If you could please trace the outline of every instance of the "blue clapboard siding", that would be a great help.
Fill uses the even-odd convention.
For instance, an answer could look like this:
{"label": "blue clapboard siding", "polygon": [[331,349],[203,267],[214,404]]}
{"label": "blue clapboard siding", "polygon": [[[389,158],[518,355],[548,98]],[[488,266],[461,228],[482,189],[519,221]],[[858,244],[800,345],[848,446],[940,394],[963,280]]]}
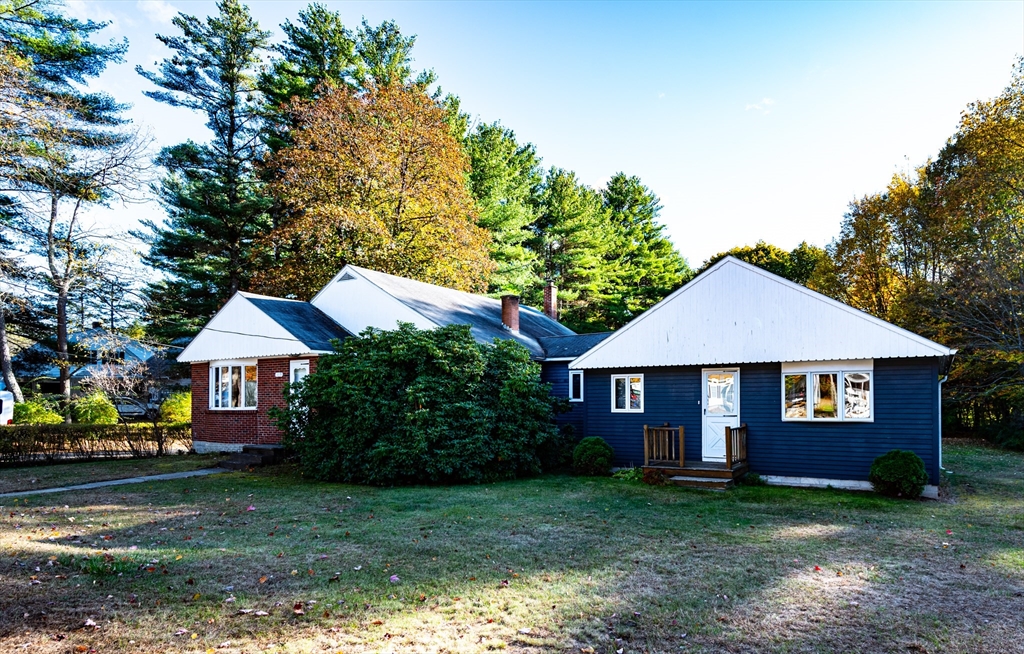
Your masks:
{"label": "blue clapboard siding", "polygon": [[[866,480],[874,457],[896,448],[913,450],[924,460],[933,484],[939,482],[938,444],[938,382],[939,358],[881,359],[874,362],[875,420],[870,423],[838,422],[789,422],[781,420],[781,364],[756,364],[732,366],[740,369],[740,420],[748,425],[748,458],[751,471],[769,475]],[[701,369],[697,367],[587,371],[587,435],[603,437],[616,451],[616,465],[643,465],[643,424],[685,426],[687,460],[701,460]],[[643,414],[611,413],[611,374],[639,373],[645,376],[645,410]]]}
{"label": "blue clapboard siding", "polygon": [[[568,398],[569,394],[569,373],[567,361],[557,361],[553,362],[542,362],[541,381],[551,385],[550,394],[555,397]],[[571,410],[567,413],[561,414],[555,418],[560,425],[568,424],[573,426],[575,439],[582,438],[585,433],[586,416],[584,403],[570,403]],[[584,386],[584,400],[587,396],[587,390]]]}

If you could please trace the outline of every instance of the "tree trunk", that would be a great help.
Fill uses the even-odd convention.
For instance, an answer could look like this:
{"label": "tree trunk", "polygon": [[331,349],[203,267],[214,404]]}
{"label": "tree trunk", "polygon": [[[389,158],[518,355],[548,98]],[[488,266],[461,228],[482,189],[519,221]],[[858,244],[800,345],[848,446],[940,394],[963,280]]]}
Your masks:
{"label": "tree trunk", "polygon": [[21,389],[12,371],[10,348],[6,328],[5,304],[0,301],[0,370],[2,370],[2,378],[7,388],[13,395],[16,402],[20,403],[24,402],[24,397]]}
{"label": "tree trunk", "polygon": [[68,318],[67,314],[68,292],[64,286],[58,287],[57,307],[57,352],[59,371],[60,391],[64,398],[65,422],[71,423],[70,407],[71,395],[71,371],[68,352]]}

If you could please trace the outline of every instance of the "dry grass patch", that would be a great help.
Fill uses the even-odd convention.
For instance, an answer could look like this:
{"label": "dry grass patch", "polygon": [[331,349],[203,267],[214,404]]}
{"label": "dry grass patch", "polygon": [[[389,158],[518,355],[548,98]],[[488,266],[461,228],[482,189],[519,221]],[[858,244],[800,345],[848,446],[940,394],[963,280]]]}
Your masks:
{"label": "dry grass patch", "polygon": [[1024,530],[1018,526],[1024,457],[965,445],[947,452],[953,502],[904,502],[845,492],[749,487],[722,494],[635,485],[615,480],[554,477],[484,486],[384,489],[310,483],[287,468],[125,487],[4,503],[0,540],[0,652],[24,646],[39,652],[207,652],[482,652],[495,651],[656,652],[961,652],[1022,650],[1024,606]]}

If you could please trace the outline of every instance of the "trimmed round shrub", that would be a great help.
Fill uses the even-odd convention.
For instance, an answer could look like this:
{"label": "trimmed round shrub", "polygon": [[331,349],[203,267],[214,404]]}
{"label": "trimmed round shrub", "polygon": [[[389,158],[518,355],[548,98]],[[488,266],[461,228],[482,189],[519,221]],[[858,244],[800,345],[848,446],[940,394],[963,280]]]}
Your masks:
{"label": "trimmed round shrub", "polygon": [[51,409],[45,404],[38,401],[30,400],[30,401],[15,404],[13,410],[13,418],[14,424],[60,424],[64,422],[64,418],[59,414]]}
{"label": "trimmed round shrub", "polygon": [[160,406],[160,415],[163,422],[171,424],[182,424],[191,422],[191,418],[192,398],[191,391],[178,391],[168,396]]}
{"label": "trimmed round shrub", "polygon": [[893,450],[876,458],[870,469],[869,478],[875,491],[885,496],[913,499],[919,497],[928,481],[928,475],[923,461],[915,452],[903,450]]}
{"label": "trimmed round shrub", "polygon": [[589,476],[606,476],[610,474],[614,451],[601,437],[588,437],[581,440],[573,452],[573,466],[577,473]]}
{"label": "trimmed round shrub", "polygon": [[72,415],[75,422],[82,424],[109,425],[117,424],[119,417],[117,409],[102,391],[96,391],[75,401],[72,407]]}

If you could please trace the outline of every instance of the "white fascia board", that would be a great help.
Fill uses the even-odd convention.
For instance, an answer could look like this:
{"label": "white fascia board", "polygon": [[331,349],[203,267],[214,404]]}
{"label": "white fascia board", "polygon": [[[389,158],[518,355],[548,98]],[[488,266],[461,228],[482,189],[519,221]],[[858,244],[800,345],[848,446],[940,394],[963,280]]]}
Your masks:
{"label": "white fascia board", "polygon": [[[418,329],[433,329],[439,325],[403,303],[362,275],[353,267],[346,265],[310,302],[326,314],[350,333],[357,335],[368,327],[372,327],[383,330],[394,330],[399,322],[413,323]],[[352,279],[341,280],[347,273]]]}
{"label": "white fascia board", "polygon": [[192,341],[179,356],[177,360],[186,363],[233,359],[250,359],[302,355],[310,352],[310,348],[275,321],[266,315],[248,300],[244,293],[236,293]]}

